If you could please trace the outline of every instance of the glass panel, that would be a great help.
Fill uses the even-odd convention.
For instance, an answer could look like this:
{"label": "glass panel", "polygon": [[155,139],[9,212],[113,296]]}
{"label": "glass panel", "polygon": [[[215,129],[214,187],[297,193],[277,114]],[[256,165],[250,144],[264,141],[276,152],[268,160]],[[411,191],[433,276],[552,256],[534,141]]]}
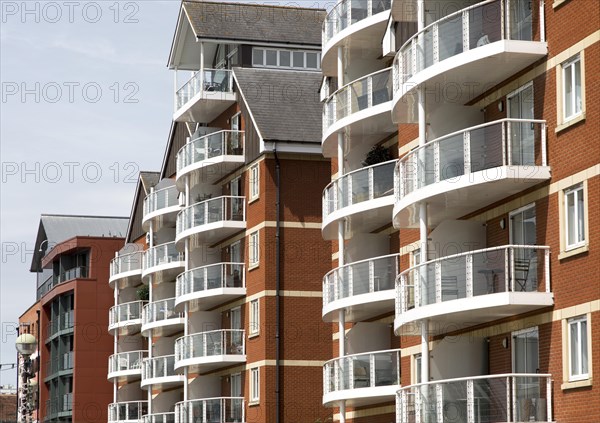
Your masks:
{"label": "glass panel", "polygon": [[266,50],[266,65],[269,66],[277,66],[277,51],[275,50]]}
{"label": "glass panel", "polygon": [[440,173],[440,180],[445,180],[457,177],[464,174],[464,145],[463,134],[457,134],[457,135],[447,138],[440,142],[439,141]]}
{"label": "glass panel", "polygon": [[351,179],[352,187],[352,204],[357,204],[369,200],[369,185],[368,170],[364,170],[355,172],[350,175]]}
{"label": "glass panel", "polygon": [[353,367],[353,379],[351,388],[362,388],[370,386],[370,377],[371,371],[370,360],[368,355],[364,356],[356,356],[351,358]]}
{"label": "glass panel", "polygon": [[387,164],[373,167],[373,198],[377,198],[393,194],[394,183],[393,179],[394,175],[395,162]]}
{"label": "glass panel", "polygon": [[253,48],[253,56],[252,61],[253,65],[262,65],[264,64],[264,60],[263,53],[264,55],[264,50],[255,48],[254,50]]}
{"label": "glass panel", "polygon": [[369,262],[363,262],[355,265],[352,265],[350,270],[352,275],[353,295],[357,295],[364,294],[369,292]]}
{"label": "glass panel", "polygon": [[307,52],[306,55],[306,67],[312,69],[316,69],[318,68],[318,64],[317,57],[318,57],[317,53],[313,53]]}
{"label": "glass panel", "polygon": [[[441,61],[463,52],[463,34],[462,15],[459,14],[438,24],[439,61]],[[433,63],[428,63],[427,66],[429,66]]]}
{"label": "glass panel", "polygon": [[285,51],[280,51],[279,54],[280,66],[285,67],[290,67],[291,65],[291,51],[287,51],[283,50]]}
{"label": "glass panel", "polygon": [[368,9],[367,11],[368,2],[365,0],[352,0],[351,3],[351,22],[352,24],[364,19],[368,16]]}
{"label": "glass panel", "polygon": [[369,107],[368,77],[355,82],[351,84],[349,88],[352,94],[351,101],[352,101],[350,113],[354,113],[365,109]]}
{"label": "glass panel", "polygon": [[578,59],[573,66],[575,89],[575,96],[574,100],[575,102],[574,106],[575,108],[574,112],[577,114],[582,111],[582,95],[581,72],[581,63]]}
{"label": "glass panel", "polygon": [[509,23],[510,35],[511,39],[516,40],[530,41],[533,40],[532,13],[532,0],[511,0],[509,3],[509,15],[510,19]]}
{"label": "glass panel", "polygon": [[304,52],[293,52],[293,67],[299,68],[303,68],[304,66]]}
{"label": "glass panel", "polygon": [[476,172],[492,168],[498,167],[503,165],[502,152],[502,146],[503,142],[502,135],[502,124],[494,124],[470,131],[470,148],[471,172]]}
{"label": "glass panel", "polygon": [[441,269],[441,294],[442,302],[466,297],[466,259],[464,255],[457,257],[440,261]]}
{"label": "glass panel", "polygon": [[372,76],[372,104],[373,106],[384,103],[391,100],[392,96],[392,91],[391,71],[385,71]]}
{"label": "glass panel", "polygon": [[579,324],[580,329],[581,349],[581,374],[588,374],[588,350],[587,327],[587,320],[582,320]]}

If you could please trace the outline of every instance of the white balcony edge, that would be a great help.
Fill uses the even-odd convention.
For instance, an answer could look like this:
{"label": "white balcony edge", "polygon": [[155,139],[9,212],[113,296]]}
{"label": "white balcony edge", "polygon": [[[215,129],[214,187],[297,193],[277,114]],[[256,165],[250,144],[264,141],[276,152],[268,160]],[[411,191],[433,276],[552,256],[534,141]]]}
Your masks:
{"label": "white balcony edge", "polygon": [[108,380],[121,377],[138,376],[142,377],[141,376],[141,371],[142,373],[141,367],[137,369],[134,369],[122,370],[110,372],[106,375]]}
{"label": "white balcony edge", "polygon": [[142,270],[141,268],[124,272],[118,273],[114,275],[109,278],[109,286],[114,287],[114,283],[122,279],[126,279],[131,278],[137,276],[139,276],[141,281]]}
{"label": "white balcony edge", "polygon": [[219,288],[215,288],[193,292],[176,297],[175,302],[176,307],[186,302],[194,300],[200,300],[204,298],[208,298],[222,296],[246,296],[246,287],[221,287]]}
{"label": "white balcony edge", "polygon": [[180,245],[181,242],[187,238],[193,235],[200,234],[200,233],[222,229],[240,229],[238,230],[246,229],[246,221],[228,220],[222,220],[216,222],[200,225],[193,227],[183,231],[176,235],[175,241],[176,245]]}
{"label": "white balcony edge", "polygon": [[[360,121],[369,119],[375,116],[391,112],[393,103],[393,100],[386,102],[369,107],[351,114],[335,122],[325,130],[322,139],[322,148],[325,149],[325,145],[331,142],[337,142],[337,138],[331,137],[346,127]],[[392,122],[392,118],[390,114],[390,123]],[[361,77],[357,80],[363,79]]]}
{"label": "white balcony edge", "polygon": [[386,207],[392,207],[395,202],[393,193],[385,196],[370,200],[368,200],[342,208],[331,213],[325,218],[323,218],[322,227],[322,231],[324,234],[327,232],[329,225],[336,223],[338,220],[347,218],[354,215]]}
{"label": "white balcony edge", "polygon": [[150,275],[154,273],[162,272],[178,268],[185,268],[185,261],[174,261],[153,266],[146,269],[142,271],[142,278],[145,279]]}
{"label": "white balcony edge", "polygon": [[178,121],[184,114],[188,112],[191,107],[200,101],[205,100],[233,102],[237,101],[237,95],[235,92],[215,91],[211,91],[201,90],[189,100],[176,110],[173,114],[173,121]]}
{"label": "white balcony edge", "polygon": [[159,209],[158,209],[143,216],[142,224],[142,228],[147,231],[151,220],[161,216],[172,214],[176,214],[183,208],[179,205],[175,205]]}
{"label": "white balcony edge", "polygon": [[[352,296],[332,301],[322,308],[322,317],[324,321],[330,313],[339,311],[346,308],[354,307],[370,303],[382,302],[395,300],[395,288],[388,289],[370,293],[366,293]],[[387,310],[382,309],[382,314]],[[390,308],[394,308],[393,304]],[[390,309],[389,312],[394,310]]]}
{"label": "white balcony edge", "polygon": [[176,179],[177,187],[182,191],[185,185],[185,181],[183,181],[184,176],[196,171],[206,169],[216,165],[227,164],[245,164],[245,155],[221,155],[208,159],[199,161],[186,166],[176,172]]}
{"label": "white balcony edge", "polygon": [[185,318],[181,317],[175,318],[170,318],[151,322],[141,325],[141,329],[142,335],[146,337],[150,336],[149,332],[157,328],[161,328],[180,325],[183,326],[185,323]]}
{"label": "white balcony edge", "polygon": [[189,358],[180,360],[176,360],[174,366],[175,370],[181,369],[185,367],[197,365],[202,366],[200,365],[219,364],[237,364],[241,363],[246,362],[247,359],[245,354],[222,354],[220,355],[216,355],[197,357]]}
{"label": "white balcony edge", "polygon": [[[384,386],[370,387],[340,390],[327,393],[323,395],[323,405],[328,406],[334,406],[336,402],[360,399],[376,399],[381,398],[381,402],[390,401],[394,399],[398,390],[401,386],[398,384]],[[393,397],[389,399],[385,397]]]}

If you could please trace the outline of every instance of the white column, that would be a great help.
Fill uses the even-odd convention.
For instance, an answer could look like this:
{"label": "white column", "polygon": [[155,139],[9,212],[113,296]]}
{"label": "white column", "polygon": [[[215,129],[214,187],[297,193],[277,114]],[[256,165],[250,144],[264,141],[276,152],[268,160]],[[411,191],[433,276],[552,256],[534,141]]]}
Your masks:
{"label": "white column", "polygon": [[200,91],[203,91],[204,87],[204,53],[205,55],[204,48],[204,42],[200,40],[200,69],[199,67],[200,75],[199,81],[200,87]]}
{"label": "white column", "polygon": [[178,106],[177,101],[178,81],[178,69],[179,68],[175,67],[174,72],[174,89],[173,93],[174,103],[174,111],[177,111]]}

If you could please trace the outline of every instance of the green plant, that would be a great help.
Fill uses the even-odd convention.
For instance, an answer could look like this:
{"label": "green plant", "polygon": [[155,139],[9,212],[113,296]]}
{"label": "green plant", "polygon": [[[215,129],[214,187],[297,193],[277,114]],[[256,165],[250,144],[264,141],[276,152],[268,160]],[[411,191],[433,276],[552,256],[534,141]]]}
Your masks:
{"label": "green plant", "polygon": [[384,147],[380,145],[376,145],[368,152],[365,159],[362,163],[363,166],[370,166],[388,161],[392,159],[392,155],[390,153],[389,149]]}
{"label": "green plant", "polygon": [[143,285],[139,288],[138,288],[136,292],[139,300],[144,301],[148,301],[149,299],[149,286],[147,285]]}

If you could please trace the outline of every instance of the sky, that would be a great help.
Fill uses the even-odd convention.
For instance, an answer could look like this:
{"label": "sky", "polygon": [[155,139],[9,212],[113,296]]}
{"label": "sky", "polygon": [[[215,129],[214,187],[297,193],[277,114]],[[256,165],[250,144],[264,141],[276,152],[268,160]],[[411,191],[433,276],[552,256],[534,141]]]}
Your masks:
{"label": "sky", "polygon": [[[0,265],[0,364],[16,362],[14,327],[19,317],[35,300],[35,274],[28,271],[40,217],[44,213],[129,216],[138,172],[144,170],[160,170],[173,112],[173,76],[166,66],[179,9],[179,1],[8,1],[0,0],[0,35],[0,160],[2,167],[0,191],[0,234],[2,250]],[[0,370],[0,384],[16,384],[16,372]]]}

